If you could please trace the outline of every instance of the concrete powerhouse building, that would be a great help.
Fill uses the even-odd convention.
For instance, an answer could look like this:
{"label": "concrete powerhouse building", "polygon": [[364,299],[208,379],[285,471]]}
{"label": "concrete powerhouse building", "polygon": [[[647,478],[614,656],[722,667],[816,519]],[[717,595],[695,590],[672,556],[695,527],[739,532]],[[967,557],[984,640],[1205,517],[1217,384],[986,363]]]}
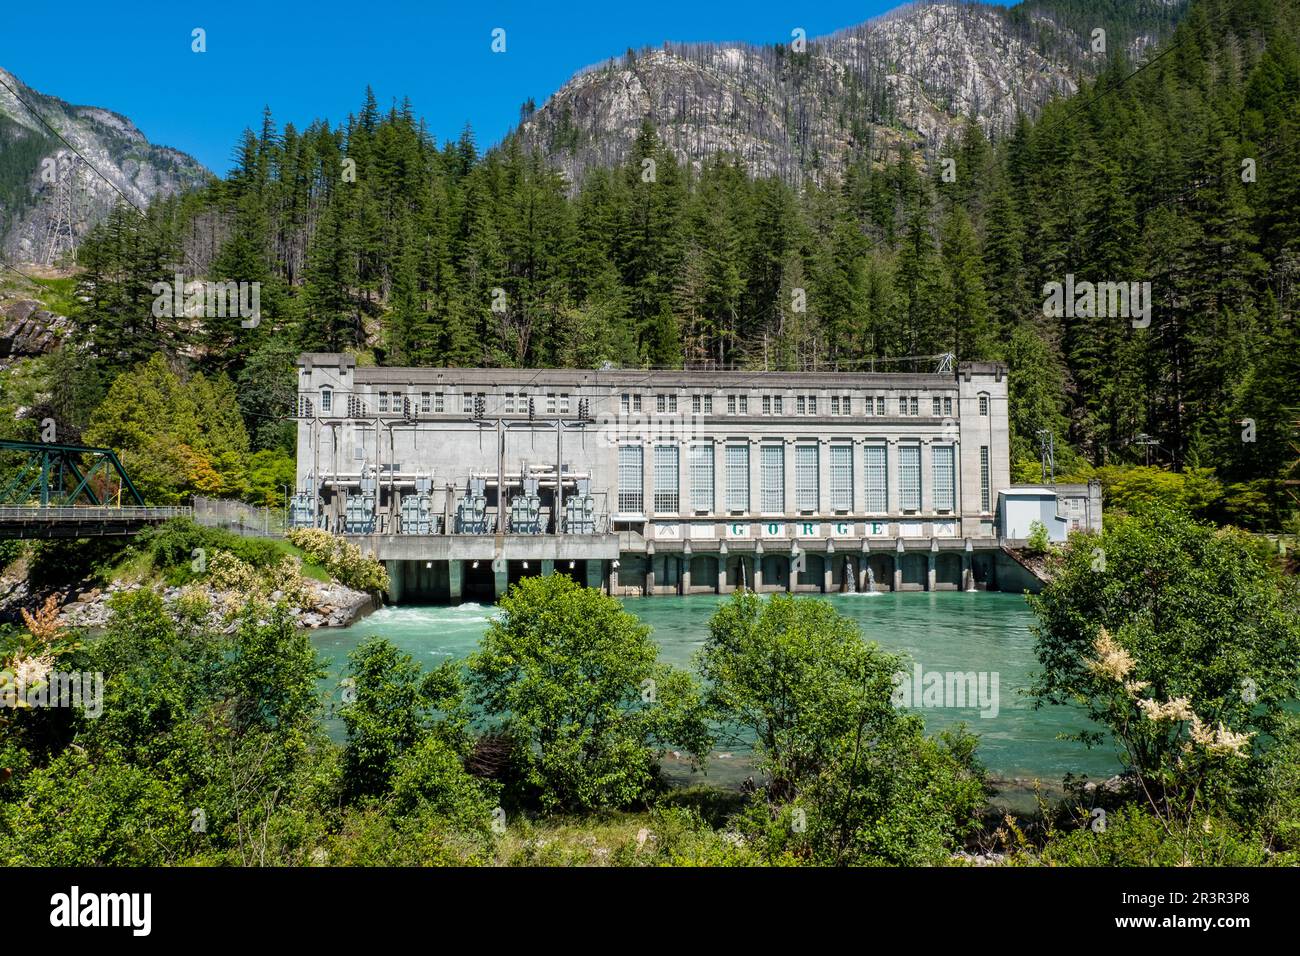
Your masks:
{"label": "concrete powerhouse building", "polygon": [[[293,521],[346,536],[388,565],[392,601],[491,599],[522,575],[560,571],[615,594],[723,593],[736,589],[813,591],[1023,588],[1035,583],[1002,549],[1001,516],[1039,507],[1042,488],[1018,495],[1010,483],[1006,368],[997,364],[962,364],[956,371],[932,374],[699,371],[466,369],[358,367],[351,355],[305,353],[299,360],[298,489],[292,504]],[[1067,527],[1100,526],[1098,489],[1074,485],[1059,492],[1051,533],[1059,539]]]}

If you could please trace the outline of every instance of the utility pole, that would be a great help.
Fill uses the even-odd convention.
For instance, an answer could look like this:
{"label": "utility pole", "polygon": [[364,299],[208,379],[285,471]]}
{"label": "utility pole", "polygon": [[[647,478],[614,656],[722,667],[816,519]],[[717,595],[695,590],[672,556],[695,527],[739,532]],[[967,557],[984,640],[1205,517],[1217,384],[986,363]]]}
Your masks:
{"label": "utility pole", "polygon": [[1040,429],[1036,433],[1040,440],[1040,448],[1042,471],[1042,481],[1046,484],[1055,484],[1054,439],[1054,433],[1049,429]]}

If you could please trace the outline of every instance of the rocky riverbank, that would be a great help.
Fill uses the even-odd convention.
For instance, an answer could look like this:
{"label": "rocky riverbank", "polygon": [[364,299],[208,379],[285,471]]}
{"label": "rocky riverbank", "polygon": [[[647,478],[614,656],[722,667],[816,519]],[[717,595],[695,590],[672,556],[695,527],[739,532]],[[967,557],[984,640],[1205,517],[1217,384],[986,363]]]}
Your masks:
{"label": "rocky riverbank", "polygon": [[[110,616],[109,603],[114,595],[148,585],[163,598],[164,604],[172,604],[184,595],[204,597],[213,609],[209,616],[212,626],[228,626],[228,611],[240,605],[243,596],[230,592],[223,592],[206,585],[190,585],[184,588],[166,586],[160,583],[149,585],[114,583],[102,586],[89,582],[49,590],[33,589],[25,577],[7,574],[0,578],[0,622],[21,623],[21,610],[35,611],[53,594],[60,607],[59,623],[72,627],[94,629],[105,627]],[[347,627],[375,609],[377,602],[369,594],[353,590],[335,582],[325,583],[304,577],[301,588],[307,599],[292,610],[298,623],[303,628]],[[273,602],[279,601],[283,595],[276,591],[269,596]]]}

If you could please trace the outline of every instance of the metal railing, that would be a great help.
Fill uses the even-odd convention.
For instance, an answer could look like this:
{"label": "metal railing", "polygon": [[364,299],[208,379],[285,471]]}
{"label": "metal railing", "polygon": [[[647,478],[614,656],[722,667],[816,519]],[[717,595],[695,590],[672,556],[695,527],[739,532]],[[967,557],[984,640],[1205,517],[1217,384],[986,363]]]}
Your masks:
{"label": "metal railing", "polygon": [[120,507],[98,506],[68,507],[4,506],[0,508],[0,520],[74,521],[97,522],[116,520],[164,520],[192,516],[192,508],[184,506],[146,507]]}

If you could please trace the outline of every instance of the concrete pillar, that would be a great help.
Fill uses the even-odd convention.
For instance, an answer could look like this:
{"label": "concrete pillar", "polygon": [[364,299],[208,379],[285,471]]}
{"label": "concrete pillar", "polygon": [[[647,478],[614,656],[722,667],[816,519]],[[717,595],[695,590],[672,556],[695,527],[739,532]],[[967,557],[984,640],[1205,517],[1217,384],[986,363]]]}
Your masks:
{"label": "concrete pillar", "polygon": [[617,565],[619,562],[615,561],[611,561],[608,566],[607,575],[607,591],[611,596],[619,593],[619,574]]}
{"label": "concrete pillar", "polygon": [[691,585],[691,576],[690,565],[692,557],[689,542],[687,542],[683,553],[681,557],[681,571],[679,577],[679,594],[686,595],[690,593]]}
{"label": "concrete pillar", "polygon": [[824,566],[822,593],[832,593],[836,590],[834,582],[834,551],[832,550],[823,555]]}
{"label": "concrete pillar", "polygon": [[503,561],[501,570],[494,571],[494,587],[495,597],[498,601],[505,594],[508,588],[508,574]]}
{"label": "concrete pillar", "polygon": [[462,594],[462,562],[459,560],[448,560],[449,590],[450,601],[454,604],[460,603]]}
{"label": "concrete pillar", "polygon": [[935,590],[936,580],[936,556],[933,552],[926,555],[927,567],[927,579],[926,590],[931,592]]}
{"label": "concrete pillar", "polygon": [[962,570],[960,587],[962,591],[970,590],[972,581],[971,555],[969,551],[963,552],[962,559]]}
{"label": "concrete pillar", "polygon": [[763,582],[762,565],[762,560],[763,554],[761,540],[757,545],[753,556],[752,581],[750,585],[755,592],[761,591]]}
{"label": "concrete pillar", "polygon": [[552,560],[544,559],[540,561],[540,572],[542,576],[547,576],[554,573],[554,561]]}
{"label": "concrete pillar", "polygon": [[655,584],[655,572],[654,567],[655,555],[653,551],[648,551],[645,558],[646,564],[646,568],[644,588],[644,594],[647,596],[653,595]]}
{"label": "concrete pillar", "polygon": [[903,573],[902,569],[904,554],[903,544],[900,538],[896,548],[892,591],[901,591],[903,580]]}
{"label": "concrete pillar", "polygon": [[388,575],[389,580],[388,595],[392,603],[401,603],[404,587],[404,562],[400,561],[390,560],[384,562]]}
{"label": "concrete pillar", "polygon": [[602,588],[603,580],[603,561],[595,559],[588,559],[586,566],[586,586],[590,588],[598,590]]}
{"label": "concrete pillar", "polygon": [[[787,555],[787,593],[792,593],[795,591],[798,579],[798,573],[794,567],[797,555],[792,552]],[[807,559],[806,553],[801,549],[805,562]]]}
{"label": "concrete pillar", "polygon": [[717,556],[718,566],[718,571],[716,579],[716,593],[721,594],[726,593],[727,555],[724,551]]}

